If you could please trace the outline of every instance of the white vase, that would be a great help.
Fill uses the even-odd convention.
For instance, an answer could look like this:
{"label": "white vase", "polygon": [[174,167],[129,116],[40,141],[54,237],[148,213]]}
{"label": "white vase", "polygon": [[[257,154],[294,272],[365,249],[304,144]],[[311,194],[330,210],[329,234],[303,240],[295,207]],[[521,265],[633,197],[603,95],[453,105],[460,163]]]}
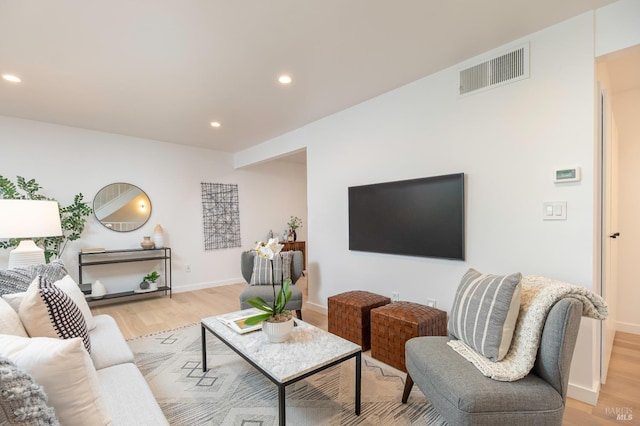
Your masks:
{"label": "white vase", "polygon": [[262,322],[262,329],[269,342],[278,343],[283,342],[288,339],[294,327],[294,320],[292,316],[288,321],[282,322],[270,322],[266,320]]}
{"label": "white vase", "polygon": [[100,298],[107,294],[106,287],[98,280],[97,280],[92,284],[91,289],[91,297],[94,298]]}
{"label": "white vase", "polygon": [[163,229],[160,224],[156,225],[154,229],[153,240],[155,247],[156,248],[160,248],[164,247],[164,236]]}

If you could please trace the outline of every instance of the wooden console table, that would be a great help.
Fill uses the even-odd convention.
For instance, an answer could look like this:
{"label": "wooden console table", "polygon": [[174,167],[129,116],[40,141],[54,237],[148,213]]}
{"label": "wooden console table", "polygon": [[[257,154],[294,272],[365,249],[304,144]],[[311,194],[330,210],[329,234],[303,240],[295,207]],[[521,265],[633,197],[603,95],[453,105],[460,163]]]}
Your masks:
{"label": "wooden console table", "polygon": [[284,245],[282,251],[301,251],[303,256],[303,270],[307,270],[306,257],[306,246],[305,241],[296,241],[292,242],[282,242],[280,243]]}

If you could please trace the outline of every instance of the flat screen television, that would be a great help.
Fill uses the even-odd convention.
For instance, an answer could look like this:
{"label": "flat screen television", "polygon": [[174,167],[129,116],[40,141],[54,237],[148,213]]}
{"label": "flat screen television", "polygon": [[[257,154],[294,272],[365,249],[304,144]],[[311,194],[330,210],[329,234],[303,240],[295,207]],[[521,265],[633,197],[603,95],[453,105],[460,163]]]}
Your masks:
{"label": "flat screen television", "polygon": [[349,250],[359,251],[465,260],[465,204],[464,173],[350,187],[348,188],[349,206]]}

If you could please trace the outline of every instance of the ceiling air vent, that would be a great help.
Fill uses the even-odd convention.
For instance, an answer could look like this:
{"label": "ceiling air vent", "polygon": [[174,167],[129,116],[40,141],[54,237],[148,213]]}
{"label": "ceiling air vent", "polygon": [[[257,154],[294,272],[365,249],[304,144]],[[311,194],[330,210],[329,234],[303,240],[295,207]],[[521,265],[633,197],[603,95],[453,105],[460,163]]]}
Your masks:
{"label": "ceiling air vent", "polygon": [[459,92],[461,96],[484,89],[492,88],[529,77],[529,45],[527,44],[507,53],[497,56],[475,65],[461,70]]}

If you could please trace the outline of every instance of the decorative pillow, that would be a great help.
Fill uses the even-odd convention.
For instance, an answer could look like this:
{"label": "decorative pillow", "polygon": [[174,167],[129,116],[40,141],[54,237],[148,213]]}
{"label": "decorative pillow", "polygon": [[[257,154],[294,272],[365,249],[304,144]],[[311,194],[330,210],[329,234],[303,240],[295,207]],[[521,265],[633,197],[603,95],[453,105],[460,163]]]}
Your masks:
{"label": "decorative pillow", "polygon": [[26,291],[29,286],[36,276],[40,275],[52,282],[62,279],[68,273],[63,263],[59,259],[47,264],[39,264],[5,270],[0,270],[0,295]]}
{"label": "decorative pillow", "polygon": [[102,425],[108,425],[111,421],[100,392],[100,387],[97,374],[90,357],[83,347],[82,340],[78,338],[62,340],[54,338],[40,337],[25,338],[16,336],[0,335],[0,355],[9,359],[20,368],[32,376],[34,380],[42,386],[48,398],[49,405],[54,408],[56,414],[61,424],[67,426]]}
{"label": "decorative pillow", "polygon": [[19,368],[15,364],[5,357],[0,357],[0,424],[16,426],[52,425],[60,425],[55,415],[54,408],[47,406],[47,397],[42,387],[35,382],[31,376]]}
{"label": "decorative pillow", "polygon": [[4,334],[15,335],[19,336],[28,337],[26,331],[23,326],[17,313],[6,301],[0,298],[0,334]]}
{"label": "decorative pillow", "polygon": [[78,337],[82,338],[86,349],[90,354],[91,348],[87,326],[81,311],[76,304],[64,291],[50,283],[47,279],[38,276],[29,287],[20,305],[18,314],[29,336],[52,337],[67,339]]}
{"label": "decorative pillow", "polygon": [[26,290],[25,292],[6,294],[2,295],[2,299],[8,303],[14,310],[17,314],[18,313],[19,307],[26,294]]}
{"label": "decorative pillow", "polygon": [[[272,285],[271,266],[271,261],[260,256],[254,254],[254,262],[252,275],[250,285]],[[274,280],[276,285],[280,285],[282,283],[282,279],[291,279],[291,266],[293,255],[293,251],[286,251],[274,256],[273,263]]]}
{"label": "decorative pillow", "polygon": [[503,276],[483,274],[473,269],[469,269],[462,278],[456,293],[449,319],[448,330],[451,335],[462,341],[490,360],[499,362],[506,354],[510,346],[519,311],[521,286],[520,282],[522,275],[519,273]]}
{"label": "decorative pillow", "polygon": [[54,282],[54,285],[64,291],[76,304],[80,310],[85,320],[88,331],[93,330],[96,326],[92,313],[84,295],[77,284],[70,275],[66,275],[63,279]]}

